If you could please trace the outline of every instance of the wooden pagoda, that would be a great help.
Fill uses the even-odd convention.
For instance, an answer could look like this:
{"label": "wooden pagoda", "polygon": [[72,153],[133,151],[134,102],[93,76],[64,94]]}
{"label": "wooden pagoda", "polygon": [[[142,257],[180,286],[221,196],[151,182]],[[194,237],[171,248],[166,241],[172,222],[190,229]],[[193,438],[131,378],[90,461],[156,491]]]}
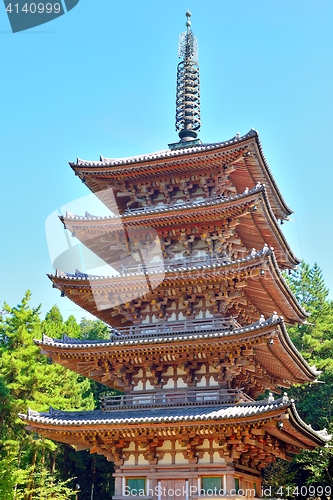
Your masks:
{"label": "wooden pagoda", "polygon": [[[289,339],[285,325],[305,321],[306,315],[284,280],[280,270],[293,269],[298,263],[279,227],[278,221],[286,220],[291,212],[283,199],[265,159],[257,132],[253,131],[221,143],[203,144],[196,136],[200,124],[198,71],[195,40],[187,12],[187,30],[183,35],[181,50],[182,62],[178,65],[177,119],[180,141],[157,153],[123,159],[103,158],[93,162],[81,160],[70,164],[75,173],[115,214],[109,217],[79,216],[69,213],[60,217],[64,227],[117,272],[112,277],[97,277],[75,270],[70,273],[57,270],[49,279],[61,293],[112,327],[109,341],[82,341],[65,336],[61,339],[46,338],[36,342],[53,361],[109,387],[121,390],[123,395],[103,398],[100,411],[71,412],[52,409],[46,414],[30,410],[22,416],[29,428],[48,438],[104,455],[115,464],[115,500],[130,498],[190,500],[221,497],[248,498],[261,496],[260,470],[278,457],[287,460],[302,449],[325,445],[331,439],[325,431],[315,431],[300,419],[294,404],[282,390],[294,384],[314,381],[319,373],[305,361]],[[270,391],[267,399],[255,401],[266,390]]]}

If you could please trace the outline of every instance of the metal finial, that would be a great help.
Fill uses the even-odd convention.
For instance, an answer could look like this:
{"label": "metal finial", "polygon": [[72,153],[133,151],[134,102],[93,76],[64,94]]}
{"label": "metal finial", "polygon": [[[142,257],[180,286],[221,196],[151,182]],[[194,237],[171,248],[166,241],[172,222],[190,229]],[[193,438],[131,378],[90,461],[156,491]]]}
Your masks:
{"label": "metal finial", "polygon": [[191,18],[191,12],[188,10],[186,13],[187,20],[185,24],[188,29],[188,31],[191,25],[190,16]]}
{"label": "metal finial", "polygon": [[191,14],[188,10],[186,14],[187,21],[186,22],[187,31],[180,34],[178,56],[183,60],[178,64],[177,71],[176,115],[176,128],[179,132],[179,136],[182,142],[187,141],[192,141],[197,138],[197,132],[200,128],[200,100],[199,77],[198,52],[198,46],[197,41],[191,29],[191,24],[190,20]]}

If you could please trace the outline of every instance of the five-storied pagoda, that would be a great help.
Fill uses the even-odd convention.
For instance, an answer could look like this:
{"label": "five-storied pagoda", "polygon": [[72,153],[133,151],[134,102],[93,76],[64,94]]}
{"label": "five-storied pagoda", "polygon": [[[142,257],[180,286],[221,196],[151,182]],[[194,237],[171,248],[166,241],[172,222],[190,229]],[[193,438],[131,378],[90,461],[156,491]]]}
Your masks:
{"label": "five-storied pagoda", "polygon": [[[258,134],[254,130],[224,142],[203,144],[197,136],[200,125],[199,73],[196,41],[187,12],[187,30],[180,37],[180,62],[178,66],[176,125],[181,140],[165,150],[142,156],[119,159],[101,157],[100,161],[79,161],[70,165],[76,174],[114,213],[110,217],[78,216],[69,213],[61,217],[64,227],[117,272],[112,277],[97,277],[78,271],[68,273],[58,270],[49,278],[61,293],[112,327],[110,341],[79,341],[65,336],[61,339],[46,338],[36,342],[53,361],[107,386],[121,390],[123,395],[103,398],[100,410],[79,412],[50,409],[46,414],[30,410],[23,418],[31,429],[48,438],[104,455],[115,464],[115,500],[130,498],[195,500],[227,495],[237,498],[261,497],[260,470],[278,457],[287,460],[298,451],[324,445],[331,439],[325,431],[315,431],[299,417],[294,404],[282,390],[294,384],[314,381],[319,373],[304,360],[289,339],[285,325],[306,321],[306,315],[284,280],[280,270],[293,269],[298,263],[278,226],[291,212],[282,197],[264,157]],[[267,400],[255,401],[266,390],[270,391]]]}

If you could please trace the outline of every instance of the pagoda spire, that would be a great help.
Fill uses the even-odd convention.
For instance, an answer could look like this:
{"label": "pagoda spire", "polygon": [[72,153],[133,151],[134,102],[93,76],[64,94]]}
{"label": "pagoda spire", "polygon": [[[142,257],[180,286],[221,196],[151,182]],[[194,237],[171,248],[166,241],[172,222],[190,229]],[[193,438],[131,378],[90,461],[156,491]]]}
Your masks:
{"label": "pagoda spire", "polygon": [[191,13],[187,11],[186,31],[181,33],[179,39],[179,49],[178,56],[182,59],[177,68],[176,114],[176,130],[179,131],[180,142],[185,142],[197,140],[197,131],[199,131],[201,123],[200,118],[200,99],[199,76],[198,53],[198,44],[191,27],[191,20],[190,22]]}

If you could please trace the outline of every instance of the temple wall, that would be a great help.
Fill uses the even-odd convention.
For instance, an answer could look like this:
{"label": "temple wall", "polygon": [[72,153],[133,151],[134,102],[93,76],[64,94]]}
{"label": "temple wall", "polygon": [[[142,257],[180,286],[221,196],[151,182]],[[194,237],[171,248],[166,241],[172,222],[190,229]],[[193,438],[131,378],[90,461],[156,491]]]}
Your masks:
{"label": "temple wall", "polygon": [[[211,499],[216,500],[228,496],[235,500],[249,500],[262,497],[261,482],[259,474],[235,470],[232,463],[226,464],[222,458],[218,463],[208,465],[200,464],[194,466],[184,463],[178,463],[172,466],[161,463],[152,467],[143,463],[134,467],[128,465],[117,468],[115,475],[116,483],[115,494],[112,500],[120,500],[140,498],[152,500],[206,500]],[[140,495],[134,490],[132,495],[130,494],[131,488],[142,488]]]}
{"label": "temple wall", "polygon": [[[188,384],[184,379],[187,375],[184,369],[177,367],[169,366],[165,372],[163,372],[162,377],[163,389],[182,389],[189,388]],[[200,368],[196,370],[195,375],[197,379],[196,386],[198,388],[216,388],[220,387],[213,375],[218,373],[217,369],[205,362]],[[140,369],[139,373],[133,376],[133,391],[156,390],[155,386],[153,384],[154,377],[149,370]],[[193,386],[189,387],[193,390]]]}

